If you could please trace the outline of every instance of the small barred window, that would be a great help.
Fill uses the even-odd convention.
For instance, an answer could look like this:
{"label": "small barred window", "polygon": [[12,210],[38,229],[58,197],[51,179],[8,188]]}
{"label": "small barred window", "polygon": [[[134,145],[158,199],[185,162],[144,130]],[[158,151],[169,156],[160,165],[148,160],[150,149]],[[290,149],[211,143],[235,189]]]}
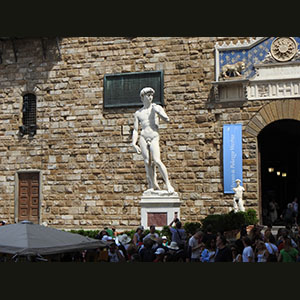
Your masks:
{"label": "small barred window", "polygon": [[23,104],[22,108],[23,118],[22,117],[23,122],[23,126],[20,127],[20,132],[22,135],[27,134],[31,135],[29,136],[34,136],[36,133],[36,127],[37,129],[36,122],[36,96],[33,94],[28,93],[30,94],[25,94],[23,97]]}

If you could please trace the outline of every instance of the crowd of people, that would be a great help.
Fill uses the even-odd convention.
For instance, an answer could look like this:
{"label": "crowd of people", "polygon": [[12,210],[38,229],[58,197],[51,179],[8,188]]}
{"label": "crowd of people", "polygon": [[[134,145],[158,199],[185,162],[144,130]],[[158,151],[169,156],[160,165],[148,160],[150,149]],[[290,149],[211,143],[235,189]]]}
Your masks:
{"label": "crowd of people", "polygon": [[267,229],[263,231],[264,226],[254,225],[250,230],[245,226],[242,227],[234,239],[227,239],[223,232],[213,233],[210,226],[204,231],[199,230],[193,234],[187,234],[178,218],[175,218],[169,225],[171,236],[170,240],[165,236],[161,236],[157,233],[154,225],[150,226],[150,232],[145,236],[143,226],[138,227],[132,238],[125,234],[121,234],[116,237],[104,230],[99,233],[99,238],[103,240],[111,242],[108,248],[102,250],[102,261],[113,262],[195,262],[203,263],[218,262],[300,262],[300,256],[298,255],[300,248],[300,226],[292,226],[288,225],[284,228],[279,228],[277,234],[272,234],[272,225],[269,225]]}
{"label": "crowd of people", "polygon": [[288,203],[284,208],[280,209],[278,202],[274,199],[272,197],[269,201],[268,199],[267,205],[263,208],[263,216],[264,222],[274,224],[285,224],[292,225],[296,223],[298,223],[299,219],[298,208],[298,197],[294,197],[293,201]]}
{"label": "crowd of people", "polygon": [[[236,263],[239,262],[256,262],[260,263],[269,262],[300,262],[300,225],[287,223],[285,227],[280,227],[275,234],[271,222],[265,230],[262,225],[243,226],[239,231],[234,238],[228,236],[223,232],[213,232],[212,228],[209,224],[205,231],[199,230],[192,233],[187,233],[179,220],[176,216],[169,225],[170,235],[166,235],[160,236],[154,225],[151,225],[149,232],[145,230],[143,226],[138,226],[132,237],[125,233],[121,234],[117,234],[114,229],[105,228],[98,233],[96,238],[101,240],[106,241],[107,246],[100,248],[91,250],[47,256],[45,261],[88,262],[187,262],[193,263],[230,262]],[[0,261],[7,261],[7,256],[2,256]]]}

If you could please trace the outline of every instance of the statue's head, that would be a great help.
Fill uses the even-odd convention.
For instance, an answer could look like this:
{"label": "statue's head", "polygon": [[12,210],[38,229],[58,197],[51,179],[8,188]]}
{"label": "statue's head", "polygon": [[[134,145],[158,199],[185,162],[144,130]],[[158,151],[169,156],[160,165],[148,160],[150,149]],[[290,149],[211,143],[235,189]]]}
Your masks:
{"label": "statue's head", "polygon": [[236,184],[239,185],[240,185],[241,181],[240,179],[236,179]]}
{"label": "statue's head", "polygon": [[154,93],[155,93],[155,90],[153,88],[149,87],[147,87],[143,88],[140,92],[140,96],[143,102],[143,100],[145,95],[151,95],[152,97],[151,101],[152,101]]}

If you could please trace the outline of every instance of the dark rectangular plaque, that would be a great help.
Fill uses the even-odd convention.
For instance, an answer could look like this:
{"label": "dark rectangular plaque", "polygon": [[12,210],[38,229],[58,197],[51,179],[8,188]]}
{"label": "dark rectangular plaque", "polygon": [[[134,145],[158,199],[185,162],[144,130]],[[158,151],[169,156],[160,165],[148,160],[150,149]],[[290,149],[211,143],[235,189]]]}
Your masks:
{"label": "dark rectangular plaque", "polygon": [[148,213],[147,215],[148,219],[147,222],[148,226],[154,225],[155,226],[162,227],[168,225],[167,222],[167,213],[163,213],[157,212],[158,213],[154,212],[156,213]]}
{"label": "dark rectangular plaque", "polygon": [[139,106],[143,105],[141,101],[140,95],[140,91],[145,87],[152,87],[155,91],[153,102],[164,106],[163,87],[163,71],[150,71],[148,72],[140,72],[113,74],[108,74],[104,75],[104,89],[103,87],[104,108],[126,107]]}

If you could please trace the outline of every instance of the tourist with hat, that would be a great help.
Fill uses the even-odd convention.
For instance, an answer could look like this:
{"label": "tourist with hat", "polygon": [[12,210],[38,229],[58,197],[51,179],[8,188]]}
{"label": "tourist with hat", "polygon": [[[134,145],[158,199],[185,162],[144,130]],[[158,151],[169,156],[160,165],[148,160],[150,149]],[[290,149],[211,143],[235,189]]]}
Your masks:
{"label": "tourist with hat", "polygon": [[185,257],[183,249],[180,249],[178,245],[175,241],[172,241],[168,247],[167,245],[168,250],[165,261],[168,262],[183,262],[185,261]]}
{"label": "tourist with hat", "polygon": [[165,254],[165,250],[162,248],[157,248],[155,252],[153,253],[157,256],[156,257],[153,262],[164,262]]}
{"label": "tourist with hat", "polygon": [[166,247],[169,245],[168,239],[167,236],[162,236],[162,245]]}
{"label": "tourist with hat", "polygon": [[131,240],[131,239],[128,235],[124,233],[124,234],[117,236],[117,238],[116,238],[118,243],[122,244],[125,248],[127,250],[130,244]]}
{"label": "tourist with hat", "polygon": [[176,242],[172,241],[169,246],[166,246],[171,250],[176,250],[174,251],[179,250],[179,248]]}
{"label": "tourist with hat", "polygon": [[116,243],[119,248],[120,252],[121,250],[127,262],[129,260],[128,251],[129,246],[133,243],[131,243],[131,238],[126,234],[124,232],[124,234],[117,236],[115,240],[116,240]]}

